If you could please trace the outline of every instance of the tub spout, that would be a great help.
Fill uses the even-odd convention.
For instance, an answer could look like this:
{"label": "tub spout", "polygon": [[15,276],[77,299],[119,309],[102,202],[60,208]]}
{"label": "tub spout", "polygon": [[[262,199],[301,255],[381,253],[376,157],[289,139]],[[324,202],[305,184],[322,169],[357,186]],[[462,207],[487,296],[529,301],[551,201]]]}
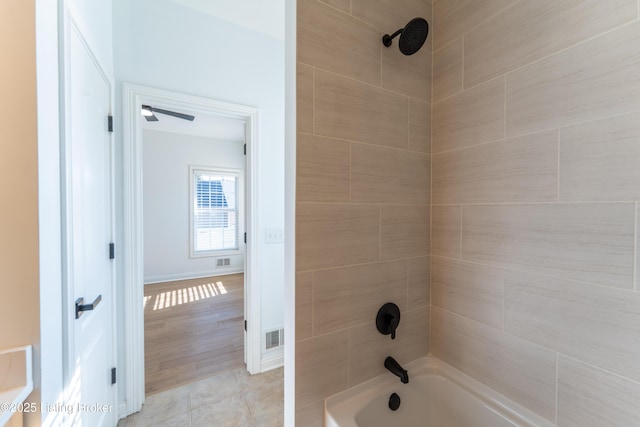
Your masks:
{"label": "tub spout", "polygon": [[389,356],[385,359],[384,363],[384,367],[391,372],[400,378],[402,383],[406,384],[409,382],[409,378],[407,370],[403,369],[400,365],[394,358]]}

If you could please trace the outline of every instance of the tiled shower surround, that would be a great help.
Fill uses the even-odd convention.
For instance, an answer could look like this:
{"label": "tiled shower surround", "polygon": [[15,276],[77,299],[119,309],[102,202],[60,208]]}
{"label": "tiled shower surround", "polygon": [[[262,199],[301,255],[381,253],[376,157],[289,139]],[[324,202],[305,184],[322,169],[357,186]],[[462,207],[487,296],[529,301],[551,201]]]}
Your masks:
{"label": "tiled shower surround", "polygon": [[[563,427],[640,426],[640,278],[638,274],[638,202],[640,198],[640,0],[404,0],[298,0],[297,320],[296,403],[298,425],[321,426],[322,398],[381,373],[384,356],[392,355],[402,363],[429,352]],[[411,58],[400,55],[396,44],[387,49],[379,42],[382,34],[395,31],[416,16],[424,16],[431,25],[428,45]],[[395,343],[377,333],[373,320],[380,303],[394,300],[404,312]]]}
{"label": "tiled shower surround", "polygon": [[[323,425],[323,398],[382,373],[384,357],[391,355],[402,364],[429,353],[429,252],[430,154],[431,48],[426,45],[414,56],[404,56],[398,51],[397,40],[387,49],[381,43],[382,36],[405,26],[410,19],[420,15],[431,20],[431,5],[421,0],[336,0],[332,1],[300,0],[298,4],[298,88],[296,290],[296,393],[297,425],[311,427]],[[377,310],[391,300],[403,310],[397,340],[377,333],[374,320]]]}

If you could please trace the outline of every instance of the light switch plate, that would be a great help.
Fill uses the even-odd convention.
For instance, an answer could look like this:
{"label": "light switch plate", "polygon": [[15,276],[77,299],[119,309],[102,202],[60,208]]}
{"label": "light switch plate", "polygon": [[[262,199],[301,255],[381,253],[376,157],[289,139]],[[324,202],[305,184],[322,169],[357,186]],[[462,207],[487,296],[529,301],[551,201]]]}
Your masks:
{"label": "light switch plate", "polygon": [[283,243],[284,241],[284,229],[266,229],[265,232],[265,243],[268,244]]}

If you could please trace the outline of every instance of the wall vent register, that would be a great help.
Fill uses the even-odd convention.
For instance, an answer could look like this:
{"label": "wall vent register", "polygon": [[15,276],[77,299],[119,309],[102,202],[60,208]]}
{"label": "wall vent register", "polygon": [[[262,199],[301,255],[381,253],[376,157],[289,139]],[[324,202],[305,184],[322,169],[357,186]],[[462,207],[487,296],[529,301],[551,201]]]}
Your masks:
{"label": "wall vent register", "polygon": [[276,329],[278,330],[269,331],[265,333],[265,350],[270,350],[284,345],[284,329]]}
{"label": "wall vent register", "polygon": [[231,262],[230,258],[220,258],[216,259],[216,267],[227,267],[231,265],[230,260]]}

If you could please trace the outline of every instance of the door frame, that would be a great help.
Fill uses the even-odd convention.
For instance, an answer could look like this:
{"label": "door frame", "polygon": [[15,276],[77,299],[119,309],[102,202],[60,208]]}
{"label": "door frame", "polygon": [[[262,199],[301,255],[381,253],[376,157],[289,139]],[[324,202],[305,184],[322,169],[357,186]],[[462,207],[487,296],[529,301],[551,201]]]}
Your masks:
{"label": "door frame", "polygon": [[260,227],[258,164],[259,138],[258,132],[259,112],[258,108],[129,83],[123,83],[123,203],[124,214],[123,221],[124,236],[123,251],[126,255],[123,260],[124,279],[123,283],[125,338],[126,405],[121,417],[140,410],[145,399],[144,383],[145,379],[144,362],[144,315],[142,302],[144,293],[143,262],[143,222],[142,147],[141,106],[159,104],[166,108],[212,114],[245,120],[246,124],[246,139],[247,149],[245,173],[246,179],[246,232],[249,237],[245,250],[245,318],[251,326],[246,333],[246,360],[248,372],[252,374],[260,372],[261,346],[261,309],[259,265],[260,255],[259,245],[250,243],[257,240]]}

